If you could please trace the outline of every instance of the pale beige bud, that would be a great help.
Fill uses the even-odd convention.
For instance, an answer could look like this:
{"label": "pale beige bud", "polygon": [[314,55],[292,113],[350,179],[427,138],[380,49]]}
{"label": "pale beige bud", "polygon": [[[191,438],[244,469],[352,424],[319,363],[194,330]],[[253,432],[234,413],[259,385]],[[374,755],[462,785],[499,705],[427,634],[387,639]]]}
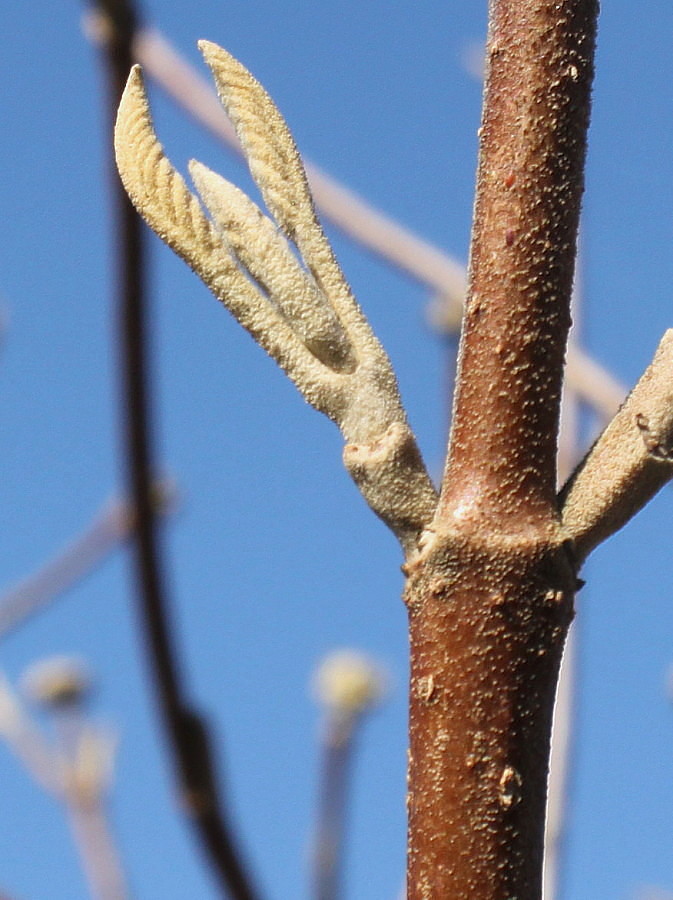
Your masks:
{"label": "pale beige bud", "polygon": [[365,655],[352,650],[339,650],[327,656],[320,665],[314,676],[314,692],[319,701],[330,710],[334,712],[353,715],[363,712],[377,704],[382,698],[385,688],[385,679],[381,670]]}
{"label": "pale beige bud", "polygon": [[73,706],[82,702],[90,692],[92,684],[91,674],[86,664],[76,657],[56,656],[39,661],[27,669],[22,679],[24,692],[35,702],[41,705],[54,708]]}

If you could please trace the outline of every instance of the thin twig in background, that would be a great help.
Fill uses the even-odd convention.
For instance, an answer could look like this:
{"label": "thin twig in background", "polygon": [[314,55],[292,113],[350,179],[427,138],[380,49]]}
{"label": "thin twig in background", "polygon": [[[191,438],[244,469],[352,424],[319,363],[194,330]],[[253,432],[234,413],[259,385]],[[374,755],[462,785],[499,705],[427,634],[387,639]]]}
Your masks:
{"label": "thin twig in background", "polygon": [[[133,505],[125,500],[118,500],[105,505],[84,532],[73,540],[53,558],[35,572],[0,595],[0,640],[13,631],[88,574],[107,557],[113,549],[130,537],[134,524]],[[156,482],[153,488],[157,514],[163,516],[173,511],[175,492],[171,484],[164,482]]]}
{"label": "thin twig in background", "polygon": [[[558,900],[564,867],[564,855],[568,822],[569,792],[574,741],[577,685],[577,620],[570,625],[562,657],[554,711],[550,757],[544,847],[543,900]],[[580,437],[580,403],[576,392],[566,382],[562,397],[557,468],[558,472],[558,484],[564,484],[581,457]],[[572,326],[569,336],[569,348],[578,346],[582,299],[581,252],[577,256],[571,306]]]}
{"label": "thin twig in background", "polygon": [[[351,239],[427,288],[436,299],[434,323],[456,332],[459,327],[467,275],[463,266],[441,249],[422,239],[370,205],[359,196],[330,177],[310,161],[304,160],[316,206],[322,215]],[[233,128],[208,81],[184,59],[156,28],[144,27],[138,29],[133,42],[134,60],[140,63],[156,83],[185,111],[241,157],[241,149]],[[577,345],[568,348],[566,377],[570,386],[607,422],[624,399],[626,391],[610,374]],[[96,17],[87,17],[84,30],[91,39],[100,41],[104,31]]]}
{"label": "thin twig in background", "polygon": [[42,789],[49,793],[56,794],[61,790],[61,774],[51,749],[31,719],[3,672],[0,672],[0,735],[17,759],[21,762],[27,772]]}
{"label": "thin twig in background", "polygon": [[[52,793],[63,803],[91,896],[95,900],[127,900],[130,896],[124,871],[108,818],[107,804],[114,763],[116,740],[88,720],[86,713],[86,703],[91,692],[92,680],[88,666],[78,659],[70,657],[56,657],[42,660],[32,666],[24,676],[24,686],[33,701],[39,704],[49,715],[55,728],[56,740],[53,746],[42,741],[43,751],[50,754],[52,767],[56,773]],[[42,738],[34,728],[27,736],[36,744]],[[14,703],[20,709],[18,697]]]}
{"label": "thin twig in background", "polygon": [[[60,729],[58,745],[53,745],[47,741],[4,676],[0,672],[0,736],[33,780],[46,792],[64,805],[92,897],[96,900],[125,900],[129,896],[120,859],[107,818],[106,803],[114,758],[113,744],[104,734],[83,719],[82,703],[87,685],[80,664],[66,657],[38,662],[25,678],[33,698],[55,716],[57,726],[66,718],[77,722],[77,728]],[[65,730],[69,732],[67,741],[63,739]]]}
{"label": "thin twig in background", "polygon": [[347,721],[331,716],[324,724],[324,732],[321,739],[321,790],[319,800],[319,818],[313,855],[314,875],[312,900],[337,900],[342,896],[341,883],[343,871],[343,850],[346,828],[347,789],[355,747],[354,721]]}
{"label": "thin twig in background", "polygon": [[338,900],[342,895],[342,876],[345,838],[347,828],[348,790],[357,734],[365,716],[381,699],[384,688],[384,677],[365,655],[348,650],[334,652],[321,663],[314,680],[315,693],[324,711],[321,740],[321,765],[317,823],[313,840],[311,900]]}
{"label": "thin twig in background", "polygon": [[[169,740],[180,791],[181,806],[189,816],[222,890],[236,900],[252,900],[258,895],[240,859],[218,790],[210,739],[204,720],[188,700],[182,680],[170,627],[164,575],[161,566],[155,513],[151,496],[153,461],[151,406],[147,353],[147,316],[145,300],[144,227],[115,176],[114,196],[116,217],[118,283],[123,391],[125,410],[125,462],[129,487],[137,514],[135,558],[139,598],[150,660],[161,713]],[[110,149],[112,144],[112,129],[119,101],[133,61],[131,48],[139,19],[130,0],[99,0],[98,9],[105,22],[104,54],[109,85]]]}
{"label": "thin twig in background", "polygon": [[66,804],[71,831],[81,859],[87,882],[94,900],[126,900],[130,895],[126,888],[116,850],[110,832],[104,804],[104,798],[99,796],[82,798],[68,792],[66,796]]}

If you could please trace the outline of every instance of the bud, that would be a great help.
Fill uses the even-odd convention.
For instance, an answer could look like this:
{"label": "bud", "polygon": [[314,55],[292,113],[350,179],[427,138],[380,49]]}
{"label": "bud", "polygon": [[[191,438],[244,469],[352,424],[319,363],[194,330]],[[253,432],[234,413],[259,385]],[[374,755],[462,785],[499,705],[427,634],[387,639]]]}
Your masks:
{"label": "bud", "polygon": [[353,650],[341,650],[328,655],[320,665],[314,676],[313,685],[315,694],[320,703],[337,713],[344,715],[357,715],[376,705],[382,698],[385,687],[385,680],[382,671],[364,655]]}
{"label": "bud", "polygon": [[24,674],[22,681],[25,693],[35,702],[46,707],[57,709],[76,706],[85,700],[91,690],[92,682],[90,671],[84,662],[76,657],[56,656],[39,661],[28,668]]}

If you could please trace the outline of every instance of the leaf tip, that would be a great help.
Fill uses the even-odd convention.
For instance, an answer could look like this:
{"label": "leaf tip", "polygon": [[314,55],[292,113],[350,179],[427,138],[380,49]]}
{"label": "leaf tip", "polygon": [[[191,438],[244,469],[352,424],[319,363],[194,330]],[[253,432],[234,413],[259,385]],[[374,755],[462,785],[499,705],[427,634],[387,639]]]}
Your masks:
{"label": "leaf tip", "polygon": [[212,67],[216,63],[221,63],[228,62],[234,59],[229,53],[216,43],[206,40],[199,40],[198,47],[207,64]]}
{"label": "leaf tip", "polygon": [[188,170],[192,180],[198,192],[204,199],[213,193],[214,183],[218,176],[204,164],[192,158],[188,163]]}

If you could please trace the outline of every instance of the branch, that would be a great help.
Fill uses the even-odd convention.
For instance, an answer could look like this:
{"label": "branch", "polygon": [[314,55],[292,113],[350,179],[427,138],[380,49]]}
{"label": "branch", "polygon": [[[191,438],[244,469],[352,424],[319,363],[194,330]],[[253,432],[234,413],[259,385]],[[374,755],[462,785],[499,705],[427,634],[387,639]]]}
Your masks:
{"label": "branch", "polygon": [[267,217],[239,190],[196,161],[189,168],[211,222],[178,173],[171,166],[155,136],[139,68],[131,73],[119,110],[115,138],[118,165],[126,190],[147,222],[187,263],[294,382],[307,401],[337,424],[348,443],[344,453],[344,462],[370,506],[393,530],[408,553],[434,512],[436,495],[407,422],[390,362],[356,303],[316,217],[304,169],[288,128],[269,96],[240,63],[215,45],[202,41],[201,48],[211,68],[224,106],[233,120],[254,177],[274,221]]}
{"label": "branch", "polygon": [[608,427],[601,435],[561,492],[563,528],[569,539],[574,541],[579,563],[584,561],[592,550],[619,529],[649,501],[673,476],[673,330],[668,330],[662,339],[651,363]]}
{"label": "branch", "polygon": [[[66,591],[107,557],[109,553],[132,534],[135,522],[133,507],[128,501],[120,500],[106,505],[84,532],[70,543],[54,558],[0,596],[0,640],[53,600]],[[157,481],[152,488],[158,515],[167,515],[174,507],[176,494],[172,484]]]}
{"label": "branch", "polygon": [[50,794],[60,795],[63,789],[63,769],[54,755],[51,748],[26,712],[23,705],[11,686],[4,673],[0,671],[0,736],[38,785]]}
{"label": "branch", "polygon": [[[144,247],[141,222],[118,181],[115,181],[118,250],[120,330],[123,360],[122,371],[126,421],[125,444],[127,475],[137,515],[135,558],[141,607],[146,639],[162,716],[169,738],[183,807],[191,818],[197,835],[222,889],[238,900],[254,900],[257,894],[241,861],[218,791],[210,738],[205,721],[191,704],[182,680],[170,627],[164,576],[161,565],[155,515],[151,495],[153,460],[151,406],[147,356]],[[104,50],[109,76],[111,113],[113,119],[132,60],[131,48],[138,21],[131,0],[99,0],[99,7],[109,26]]]}
{"label": "branch", "polygon": [[471,251],[470,284],[463,327],[451,441],[439,516],[446,516],[450,507],[462,518],[488,519],[492,514],[516,520],[525,504],[527,521],[548,518],[556,490],[556,441],[564,354],[570,321],[569,308],[583,177],[592,65],[594,3],[569,0],[565,3],[492,1],[488,52],[488,74],[482,122],[479,171]]}
{"label": "branch", "polygon": [[571,342],[567,349],[567,363],[565,375],[568,386],[576,392],[579,399],[590,405],[593,410],[605,421],[609,421],[616,412],[623,401],[626,394],[625,387],[580,347]]}
{"label": "branch", "polygon": [[312,900],[338,900],[342,895],[342,874],[350,773],[355,747],[355,738],[364,718],[381,700],[385,688],[383,675],[367,657],[352,651],[336,651],[323,660],[315,676],[315,693],[324,710],[324,718],[321,745],[321,778],[318,811],[313,851],[313,888],[311,894]]}
{"label": "branch", "polygon": [[446,471],[438,510],[416,557],[406,567],[411,640],[408,900],[468,897],[478,900],[538,900],[541,895],[545,809],[552,714],[563,643],[571,620],[576,576],[560,525],[556,503],[556,439],[588,121],[597,0],[492,0],[490,5],[487,82],[484,101],[468,295],[461,344],[453,423]]}
{"label": "branch", "polygon": [[[79,660],[67,657],[55,657],[39,661],[28,670],[23,679],[26,692],[51,716],[56,735],[56,743],[49,746],[52,763],[58,773],[58,782],[53,785],[53,793],[64,805],[91,895],[96,900],[125,900],[129,897],[124,870],[108,819],[106,806],[113,773],[116,739],[86,720],[85,703],[91,688],[90,671]],[[38,737],[37,733],[31,736],[34,743]]]}

